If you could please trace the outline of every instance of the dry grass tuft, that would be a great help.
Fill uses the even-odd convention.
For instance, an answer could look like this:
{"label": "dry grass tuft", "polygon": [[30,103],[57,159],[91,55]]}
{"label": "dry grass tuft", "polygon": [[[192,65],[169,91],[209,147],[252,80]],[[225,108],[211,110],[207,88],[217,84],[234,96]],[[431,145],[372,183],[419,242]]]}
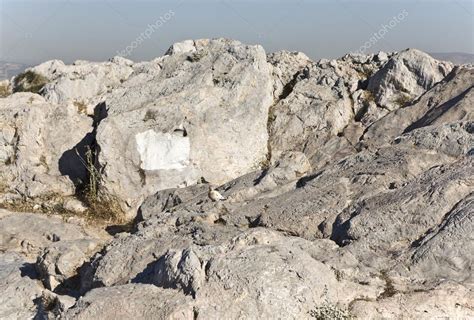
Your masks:
{"label": "dry grass tuft", "polygon": [[13,88],[13,92],[30,92],[34,93],[39,94],[42,89],[49,81],[46,77],[30,70],[22,73],[15,77],[14,82]]}

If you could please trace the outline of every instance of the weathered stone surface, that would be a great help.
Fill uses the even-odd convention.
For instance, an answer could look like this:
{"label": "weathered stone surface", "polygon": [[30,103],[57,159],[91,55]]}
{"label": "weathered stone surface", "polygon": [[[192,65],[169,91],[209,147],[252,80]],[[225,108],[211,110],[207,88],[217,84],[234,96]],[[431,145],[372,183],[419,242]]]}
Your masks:
{"label": "weathered stone surface", "polygon": [[[432,132],[447,129],[440,125],[416,130],[402,137],[398,143],[375,152],[366,151],[349,157],[310,176],[298,178],[295,174],[288,180],[261,188],[259,184],[279,166],[271,167],[266,171],[246,175],[218,188],[229,199],[222,203],[214,203],[207,198],[205,184],[178,190],[162,191],[145,202],[141,209],[146,213],[135,234],[118,238],[93,262],[86,278],[94,286],[113,286],[133,282],[152,283],[160,287],[173,288],[194,297],[193,306],[203,318],[230,318],[245,314],[248,318],[258,310],[263,318],[271,318],[275,307],[285,317],[305,317],[312,311],[326,305],[364,317],[375,317],[395,311],[399,303],[388,299],[398,291],[403,301],[409,301],[412,290],[431,290],[423,281],[433,282],[441,274],[452,281],[470,282],[460,270],[472,261],[469,245],[446,260],[431,258],[425,264],[436,263],[436,272],[428,274],[421,263],[418,267],[410,258],[412,246],[426,230],[445,229],[438,223],[456,202],[473,192],[471,159],[464,152],[471,141],[465,138],[458,149],[448,150],[449,139],[442,144]],[[340,212],[340,218],[350,216],[360,236],[353,237],[351,244],[340,248],[330,241],[321,238],[339,234],[342,219],[332,224]],[[419,305],[444,315],[453,312],[468,312],[469,304],[457,307],[447,303],[434,308],[429,301]],[[313,293],[298,289],[299,277],[282,277],[283,269],[274,275],[267,270],[279,270],[279,259],[285,260],[285,270],[294,268],[305,284],[304,288],[311,287]],[[359,204],[373,208],[373,214],[360,222],[361,228],[355,225],[358,215],[348,215]],[[403,257],[390,279],[381,272],[393,263],[392,254]],[[461,255],[456,272],[446,272],[451,260]],[[416,132],[423,143],[413,148],[412,134]],[[463,217],[471,214],[468,206],[460,206]],[[435,290],[441,297],[451,289],[444,288]],[[466,233],[468,226],[452,232]],[[306,264],[305,254],[314,259]],[[452,126],[465,132],[458,123]],[[391,290],[391,281],[396,281],[395,288]],[[263,228],[281,231],[271,233]],[[249,227],[265,227],[244,231]],[[458,290],[466,290],[461,283]],[[404,277],[412,278],[414,282],[407,281]],[[275,196],[262,196],[269,192]],[[410,197],[411,204],[403,197]],[[296,258],[288,258],[287,252]]]}
{"label": "weathered stone surface", "polygon": [[1,250],[19,252],[29,256],[35,256],[45,248],[55,243],[63,241],[67,242],[77,240],[83,240],[89,238],[101,238],[103,235],[91,232],[79,225],[64,222],[61,218],[29,213],[14,213],[0,209],[4,214],[0,219]]}
{"label": "weathered stone surface", "polygon": [[44,216],[36,214],[14,213],[3,210],[4,215],[0,219],[0,251],[21,254],[25,257],[25,261],[30,261],[36,263],[28,263],[36,270],[38,279],[42,280],[47,289],[53,290],[65,281],[77,274],[77,269],[95,253],[100,250],[109,237],[106,233],[93,231],[76,224],[65,223],[61,218]]}
{"label": "weathered stone surface", "polygon": [[37,313],[37,307],[36,300],[42,296],[43,288],[40,281],[29,278],[35,276],[34,267],[25,259],[20,254],[14,253],[2,253],[0,255],[0,318],[5,319],[21,319],[34,318]]}
{"label": "weathered stone surface", "polygon": [[[337,60],[321,60],[316,63],[307,63],[305,68],[293,76],[282,91],[276,104],[271,108],[269,117],[270,143],[273,158],[277,160],[283,151],[295,151],[304,152],[309,159],[314,168],[322,167],[328,163],[333,162],[349,154],[354,153],[353,141],[358,139],[365,127],[387,114],[387,110],[379,107],[374,101],[371,92],[366,90],[368,79],[387,62],[375,56],[347,55]],[[286,55],[274,55],[271,59],[282,58],[283,62],[281,67],[277,62],[270,60],[275,66],[275,70],[296,70],[301,69],[302,61],[294,59],[288,59]],[[355,128],[358,122],[362,125],[360,132],[346,131],[348,127]]]}
{"label": "weathered stone surface", "polygon": [[[251,318],[256,316],[269,319],[276,316],[289,319],[307,318],[311,309],[321,304],[325,299],[333,303],[349,301],[362,294],[363,286],[349,283],[342,279],[338,279],[331,267],[313,258],[317,253],[318,249],[310,243],[298,238],[289,238],[275,233],[256,229],[234,238],[229,245],[223,247],[187,249],[177,255],[182,257],[178,264],[178,270],[172,267],[157,265],[159,273],[155,279],[160,283],[161,272],[171,276],[167,281],[185,289],[191,287],[191,291],[196,297],[196,310],[202,319],[233,318],[243,317]],[[376,297],[377,290],[363,292],[369,296]],[[329,256],[335,248],[330,246],[324,248]],[[168,255],[164,259],[176,259],[175,255]],[[198,252],[208,252],[203,255]],[[192,258],[193,253],[197,256]]]}
{"label": "weathered stone surface", "polygon": [[296,79],[299,73],[306,67],[313,63],[304,53],[300,52],[279,51],[279,52],[269,54],[267,59],[269,63],[273,65],[273,77],[275,78],[274,93],[275,98],[279,98],[288,93],[287,90],[291,90],[291,86]]}
{"label": "weathered stone surface", "polygon": [[110,288],[101,288],[93,290],[79,300],[75,306],[62,316],[66,319],[137,319],[193,319],[194,315],[193,307],[190,303],[190,298],[174,290],[158,288],[157,286],[142,284],[127,284],[129,285],[118,286]]}
{"label": "weathered stone surface", "polygon": [[93,114],[94,107],[105,99],[105,97],[112,89],[117,87],[133,73],[132,61],[120,57],[116,57],[107,62],[101,63],[97,63],[86,61],[77,61],[70,65],[65,65],[62,61],[56,60],[52,60],[27,70],[31,70],[48,78],[49,82],[43,89],[42,95],[51,103],[58,104],[72,103],[80,112],[88,114]]}
{"label": "weathered stone surface", "polygon": [[367,131],[362,138],[365,143],[380,145],[389,141],[402,134],[424,126],[454,122],[459,120],[470,121],[474,120],[472,104],[474,103],[473,89],[474,68],[466,67],[456,67],[445,80],[439,83],[433,88],[425,93],[420,99],[413,104],[397,110],[389,114],[369,127]]}
{"label": "weathered stone surface", "polygon": [[81,266],[84,262],[88,261],[91,256],[100,249],[101,242],[96,239],[89,239],[85,238],[72,241],[62,241],[56,244],[51,245],[43,251],[37,260],[36,265],[37,270],[45,285],[49,290],[53,290],[66,280],[73,277],[77,274],[77,268]]}
{"label": "weathered stone surface", "polygon": [[272,101],[272,86],[271,67],[267,64],[264,50],[259,46],[247,46],[235,41],[221,39],[194,41],[195,52],[171,50],[172,54],[161,58],[160,71],[155,75],[140,74],[125,81],[119,89],[115,90],[107,100],[108,116],[99,125],[97,139],[101,151],[99,160],[104,169],[104,187],[112,194],[125,201],[132,216],[143,199],[158,190],[195,184],[201,176],[214,183],[221,183],[246,173],[259,166],[267,155],[267,113]]}
{"label": "weathered stone surface", "polygon": [[473,160],[468,158],[449,165],[437,166],[428,170],[417,178],[398,189],[382,193],[369,198],[357,201],[340,214],[334,226],[332,237],[335,241],[343,245],[347,245],[351,252],[358,251],[358,256],[365,256],[367,260],[387,259],[390,253],[395,255],[409,248],[429,230],[436,227],[458,202],[462,200],[473,191],[474,180]]}
{"label": "weathered stone surface", "polygon": [[[323,315],[335,319],[337,314],[369,319],[396,318],[473,317],[472,278],[473,253],[474,135],[472,112],[473,67],[456,67],[437,61],[416,50],[370,55],[348,55],[336,60],[310,61],[304,54],[283,52],[266,55],[260,46],[247,46],[231,39],[185,41],[172,46],[165,56],[146,62],[135,63],[119,57],[105,63],[76,62],[72,67],[53,60],[32,69],[50,81],[38,95],[22,93],[0,99],[0,158],[2,203],[8,205],[19,199],[52,211],[80,212],[85,208],[71,194],[85,176],[84,164],[73,164],[74,146],[90,147],[99,161],[100,191],[109,193],[134,218],[133,225],[107,227],[112,237],[80,222],[78,218],[63,219],[0,210],[0,288],[8,294],[0,298],[0,318],[44,317],[73,319],[152,318],[177,319],[304,319]],[[225,199],[213,202],[207,192],[213,186]],[[50,205],[52,193],[61,197],[61,206]]]}
{"label": "weathered stone surface", "polygon": [[358,318],[365,319],[401,319],[406,317],[419,319],[448,318],[468,319],[474,316],[472,309],[472,301],[474,297],[471,290],[454,283],[445,283],[431,290],[405,293],[397,293],[393,296],[377,301],[357,300],[351,306],[351,313]]}
{"label": "weathered stone surface", "polygon": [[1,193],[11,192],[18,193],[23,196],[32,198],[55,194],[65,196],[73,195],[75,191],[74,183],[86,177],[86,166],[80,161],[74,149],[83,154],[83,148],[91,139],[88,135],[92,130],[92,119],[79,114],[73,105],[54,105],[47,102],[39,95],[27,93],[17,93],[0,100],[0,183],[2,187]]}
{"label": "weathered stone surface", "polygon": [[451,63],[438,61],[425,53],[415,49],[407,49],[395,55],[369,80],[368,89],[374,94],[376,103],[390,110],[394,110],[404,106],[421,95],[427,90],[431,88],[438,82],[444,79],[454,66]]}
{"label": "weathered stone surface", "polygon": [[445,216],[442,222],[418,240],[411,252],[411,261],[410,274],[414,274],[418,277],[429,277],[432,279],[441,279],[445,278],[464,283],[473,284],[473,276],[472,263],[474,259],[473,233],[474,229],[474,195],[472,193],[458,202]]}

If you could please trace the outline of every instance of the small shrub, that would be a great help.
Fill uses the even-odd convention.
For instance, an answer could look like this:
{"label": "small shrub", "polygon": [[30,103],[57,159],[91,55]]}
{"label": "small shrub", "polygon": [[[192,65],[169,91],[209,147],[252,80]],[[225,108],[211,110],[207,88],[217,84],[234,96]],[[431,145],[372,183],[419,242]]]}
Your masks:
{"label": "small shrub", "polygon": [[256,169],[267,170],[271,167],[271,161],[269,152],[264,159],[260,161]]}
{"label": "small shrub", "polygon": [[33,71],[29,70],[16,76],[14,80],[13,92],[30,92],[39,94],[41,90],[49,81],[47,78]]}
{"label": "small shrub", "polygon": [[118,222],[123,222],[125,215],[119,203],[116,198],[102,190],[100,187],[103,181],[101,172],[98,167],[97,162],[97,155],[94,149],[87,147],[85,154],[85,158],[82,157],[76,149],[76,153],[87,170],[87,180],[82,187],[78,195],[81,200],[85,203],[88,208],[87,215],[89,219],[96,220],[102,220]]}

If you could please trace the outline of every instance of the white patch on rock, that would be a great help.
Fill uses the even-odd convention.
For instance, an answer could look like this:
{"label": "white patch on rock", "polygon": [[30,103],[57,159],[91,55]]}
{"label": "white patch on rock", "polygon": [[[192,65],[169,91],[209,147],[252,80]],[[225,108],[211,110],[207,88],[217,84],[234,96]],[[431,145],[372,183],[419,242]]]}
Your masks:
{"label": "white patch on rock", "polygon": [[188,137],[183,137],[177,136],[167,133],[158,133],[150,129],[150,130],[140,133],[135,136],[137,145],[137,150],[140,155],[141,164],[140,167],[145,170],[160,170],[183,169],[188,165],[190,152],[190,142]]}

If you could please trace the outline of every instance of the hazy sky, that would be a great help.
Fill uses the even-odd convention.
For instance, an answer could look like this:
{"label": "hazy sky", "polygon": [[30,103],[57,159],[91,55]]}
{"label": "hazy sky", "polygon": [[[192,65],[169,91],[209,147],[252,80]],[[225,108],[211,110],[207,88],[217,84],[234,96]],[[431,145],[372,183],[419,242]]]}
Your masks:
{"label": "hazy sky", "polygon": [[237,1],[225,0],[130,1],[104,0],[91,1],[69,0],[0,0],[0,60],[32,64],[55,58],[70,62],[77,59],[106,60],[119,52],[126,53],[133,60],[148,60],[161,55],[172,43],[186,39],[225,37],[252,44],[257,43],[262,44],[268,52],[284,49],[302,51],[313,58],[336,57],[361,49],[368,52],[401,50],[410,46],[430,52],[461,52],[474,53],[474,0],[367,0],[363,1],[335,0],[274,0],[241,0]]}

